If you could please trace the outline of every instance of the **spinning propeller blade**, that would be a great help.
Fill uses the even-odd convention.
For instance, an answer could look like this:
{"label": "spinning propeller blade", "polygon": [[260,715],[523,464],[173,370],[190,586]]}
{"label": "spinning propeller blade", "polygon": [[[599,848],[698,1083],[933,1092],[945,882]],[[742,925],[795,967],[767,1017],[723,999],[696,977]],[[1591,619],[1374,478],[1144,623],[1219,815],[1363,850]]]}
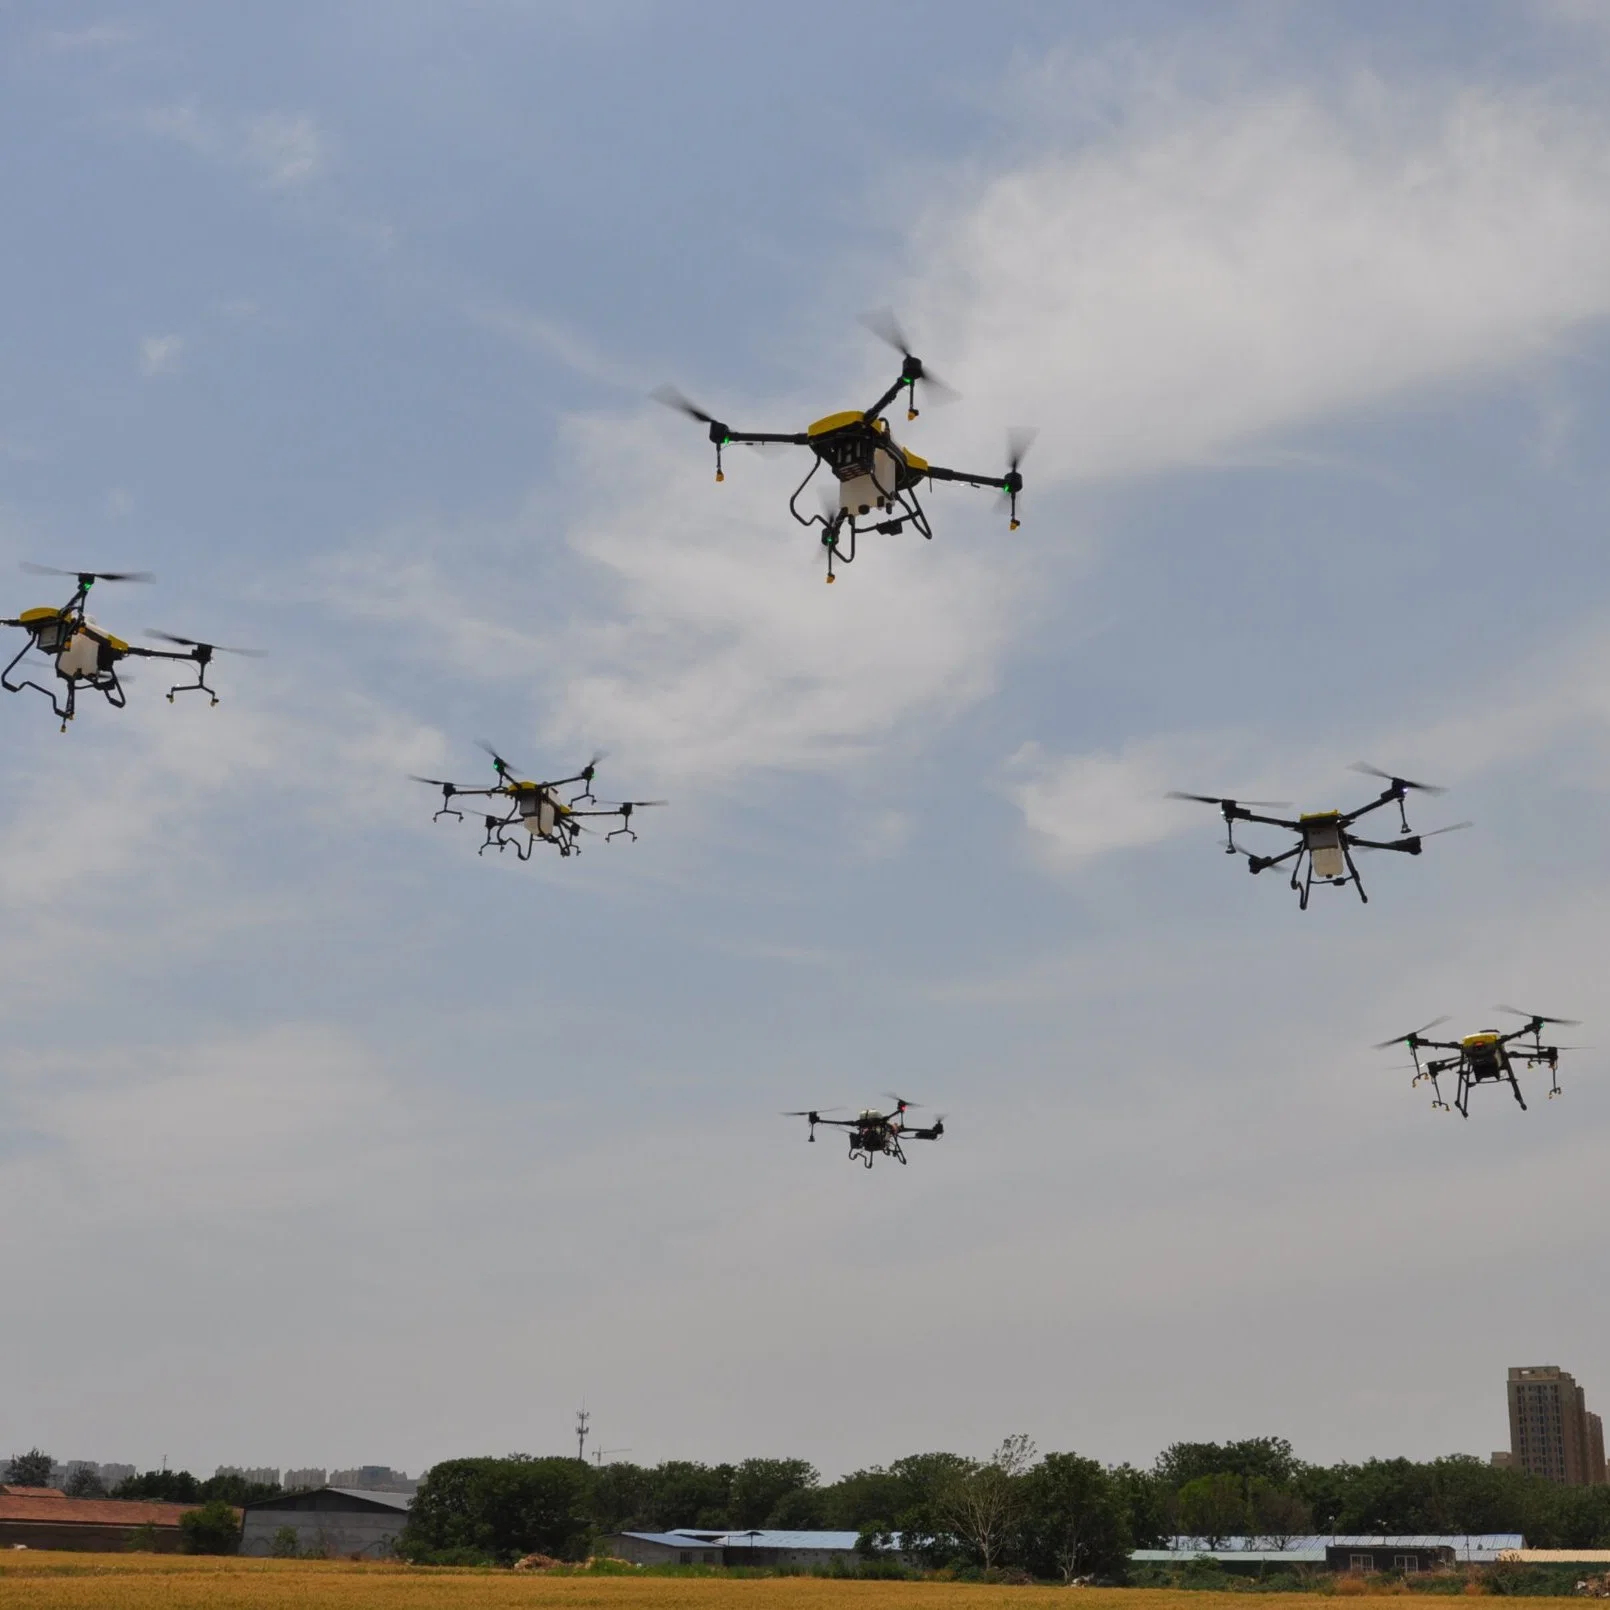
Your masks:
{"label": "spinning propeller blade", "polygon": [[1579,1026],[1581,1020],[1576,1020],[1547,1016],[1523,1011],[1512,1006],[1499,1004],[1492,1009],[1515,1015],[1540,1024],[1546,1023],[1567,1026]]}
{"label": "spinning propeller blade", "polygon": [[909,1101],[894,1092],[887,1091],[879,1094],[906,1109],[920,1109],[922,1104]]}
{"label": "spinning propeller blade", "polygon": [[482,749],[491,757],[499,777],[516,776],[519,769],[506,761],[491,743],[483,739],[476,739],[476,745]]}
{"label": "spinning propeller blade", "polygon": [[1016,474],[1023,460],[1039,434],[1038,427],[1016,427],[1009,429],[1007,436],[1007,461],[1009,473]]}
{"label": "spinning propeller blade", "polygon": [[908,338],[891,308],[884,307],[861,314],[858,321],[872,333],[903,356],[905,379],[922,382],[926,386],[929,400],[934,403],[947,403],[958,400],[960,394],[931,371],[913,352]]}
{"label": "spinning propeller blade", "polygon": [[720,423],[714,416],[703,410],[675,386],[666,384],[657,388],[650,394],[653,399],[674,410],[681,412],[698,421],[707,425],[716,425]]}
{"label": "spinning propeller blade", "polygon": [[425,784],[450,790],[455,790],[457,786],[449,781],[427,777],[416,774],[407,774],[409,779]]}
{"label": "spinning propeller blade", "polygon": [[42,565],[23,560],[20,568],[29,574],[62,576],[77,579],[81,584],[98,580],[145,583],[152,583],[156,579],[153,573],[142,571],[112,572],[77,571]]}
{"label": "spinning propeller blade", "polygon": [[1246,806],[1264,808],[1291,808],[1291,802],[1282,801],[1227,799],[1171,790],[1163,797],[1208,803],[1220,806]]}
{"label": "spinning propeller blade", "polygon": [[1450,1020],[1445,1014],[1407,1034],[1399,1036],[1377,1044],[1373,1049],[1382,1050],[1401,1044],[1412,1044],[1429,1031]]}
{"label": "spinning propeller blade", "polygon": [[147,628],[145,635],[152,638],[195,649],[206,649],[209,653],[220,652],[249,657],[266,657],[266,651],[225,646],[191,639],[161,630]]}
{"label": "spinning propeller blade", "polygon": [[1436,785],[1430,785],[1402,778],[1364,762],[1360,761],[1351,764],[1350,769],[1363,774],[1378,777],[1403,788],[1425,792],[1432,795],[1439,795],[1446,792],[1446,788]]}

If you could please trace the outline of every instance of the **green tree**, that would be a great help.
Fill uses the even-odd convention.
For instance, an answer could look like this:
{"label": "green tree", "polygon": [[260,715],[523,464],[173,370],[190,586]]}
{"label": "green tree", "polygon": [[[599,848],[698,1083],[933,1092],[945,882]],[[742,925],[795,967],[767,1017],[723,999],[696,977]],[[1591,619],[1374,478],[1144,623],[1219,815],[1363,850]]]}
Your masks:
{"label": "green tree", "polygon": [[894,1481],[893,1529],[900,1534],[901,1551],[938,1566],[960,1554],[964,1545],[946,1512],[944,1498],[956,1481],[975,1468],[972,1461],[948,1452],[934,1452],[904,1457],[891,1463],[887,1473]]}
{"label": "green tree", "polygon": [[1258,1437],[1224,1444],[1181,1442],[1170,1445],[1155,1461],[1154,1472],[1164,1485],[1177,1491],[1188,1483],[1205,1476],[1231,1474],[1246,1480],[1262,1478],[1277,1487],[1289,1486],[1303,1468],[1287,1439],[1276,1437]]}
{"label": "green tree", "polygon": [[600,1534],[645,1528],[651,1524],[648,1509],[651,1481],[650,1472],[632,1462],[621,1461],[594,1467],[590,1484],[588,1507],[593,1526]]}
{"label": "green tree", "polygon": [[1123,1506],[1132,1547],[1145,1548],[1161,1547],[1171,1527],[1171,1518],[1168,1512],[1172,1496],[1153,1473],[1124,1464],[1113,1468],[1109,1475]]}
{"label": "green tree", "polygon": [[695,1527],[726,1531],[732,1524],[730,1511],[731,1489],[735,1472],[730,1465],[709,1466],[691,1461],[667,1461],[651,1470],[645,1520],[652,1529],[663,1530],[679,1527]]}
{"label": "green tree", "polygon": [[238,1473],[217,1474],[200,1482],[198,1487],[199,1495],[204,1501],[219,1498],[239,1508],[278,1495],[282,1490],[279,1484],[250,1481]]}
{"label": "green tree", "polygon": [[733,1470],[727,1505],[733,1527],[744,1530],[766,1527],[781,1502],[792,1494],[817,1487],[819,1478],[816,1469],[804,1459],[745,1459]]}
{"label": "green tree", "polygon": [[859,1531],[862,1527],[874,1522],[886,1524],[888,1519],[909,1508],[912,1502],[909,1483],[893,1471],[875,1467],[850,1473],[837,1482],[819,1489],[823,1508],[824,1526],[830,1529]]}
{"label": "green tree", "polygon": [[818,1486],[795,1488],[783,1495],[768,1516],[766,1522],[767,1527],[788,1530],[850,1529],[830,1527],[824,1489]]}
{"label": "green tree", "polygon": [[1278,1486],[1264,1477],[1251,1477],[1246,1484],[1250,1530],[1266,1547],[1281,1550],[1288,1548],[1295,1537],[1310,1534],[1313,1524],[1312,1510],[1304,1498],[1290,1488]]}
{"label": "green tree", "polygon": [[584,1553],[588,1530],[589,1469],[575,1458],[515,1456],[470,1458],[442,1462],[428,1471],[415,1496],[399,1548],[413,1558],[429,1557],[451,1550],[471,1550],[506,1562],[532,1551],[564,1558],[578,1558]]}
{"label": "green tree", "polygon": [[1124,1502],[1116,1483],[1099,1462],[1070,1453],[1050,1453],[1024,1476],[1023,1558],[1031,1571],[1040,1576],[1059,1575],[1065,1584],[1087,1575],[1113,1575],[1123,1570],[1131,1546]]}
{"label": "green tree", "polygon": [[4,1484],[35,1487],[50,1487],[54,1462],[52,1456],[35,1447],[24,1454],[10,1456],[4,1478]]}
{"label": "green tree", "polygon": [[284,1525],[276,1529],[272,1539],[270,1553],[274,1558],[296,1558],[300,1550],[298,1530],[289,1525]]}
{"label": "green tree", "polygon": [[1201,1539],[1208,1549],[1218,1549],[1226,1537],[1245,1534],[1248,1523],[1248,1507],[1242,1477],[1228,1472],[1197,1477],[1185,1483],[1175,1495],[1175,1509],[1179,1531],[1184,1535]]}
{"label": "green tree", "polygon": [[78,1462],[71,1467],[63,1488],[67,1496],[77,1498],[101,1498],[106,1496],[106,1489],[94,1465]]}
{"label": "green tree", "polygon": [[1017,1529],[1025,1507],[1024,1478],[1033,1461],[1034,1447],[1025,1434],[1008,1436],[988,1461],[952,1471],[936,1493],[938,1508],[957,1536],[973,1550],[986,1571],[999,1564]]}
{"label": "green tree", "polygon": [[235,1508],[222,1499],[212,1499],[196,1509],[187,1511],[179,1517],[182,1551],[189,1554],[223,1555],[236,1553],[240,1538],[240,1522]]}
{"label": "green tree", "polygon": [[118,1483],[110,1496],[120,1499],[151,1499],[180,1503],[202,1503],[201,1484],[189,1471],[157,1470],[131,1476]]}

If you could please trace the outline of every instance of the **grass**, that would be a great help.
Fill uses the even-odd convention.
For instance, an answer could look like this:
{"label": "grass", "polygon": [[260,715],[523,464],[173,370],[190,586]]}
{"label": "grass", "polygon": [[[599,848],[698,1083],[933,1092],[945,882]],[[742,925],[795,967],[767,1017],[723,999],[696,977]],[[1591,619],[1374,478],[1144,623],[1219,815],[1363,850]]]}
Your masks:
{"label": "grass", "polygon": [[[548,1576],[493,1570],[413,1567],[384,1563],[46,1552],[33,1550],[0,1552],[0,1603],[8,1610],[438,1610],[535,1606],[547,1610],[997,1610],[1047,1610],[1052,1604],[1085,1610],[1246,1610],[1246,1594],[1158,1589],[1081,1589],[988,1586],[939,1582],[849,1581],[804,1577],[743,1580],[725,1577],[616,1576]],[[1258,1610],[1289,1604],[1293,1610],[1315,1610],[1313,1595],[1259,1595]]]}

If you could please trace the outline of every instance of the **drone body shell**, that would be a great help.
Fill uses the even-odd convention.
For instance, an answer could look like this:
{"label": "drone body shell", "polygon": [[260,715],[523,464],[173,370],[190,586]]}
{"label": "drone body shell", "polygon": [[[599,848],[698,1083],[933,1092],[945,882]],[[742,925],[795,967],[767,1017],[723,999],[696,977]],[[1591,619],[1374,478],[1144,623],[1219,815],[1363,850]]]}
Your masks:
{"label": "drone body shell", "polygon": [[1324,880],[1341,880],[1346,872],[1338,811],[1305,814],[1299,817],[1305,845],[1311,857],[1314,877]]}

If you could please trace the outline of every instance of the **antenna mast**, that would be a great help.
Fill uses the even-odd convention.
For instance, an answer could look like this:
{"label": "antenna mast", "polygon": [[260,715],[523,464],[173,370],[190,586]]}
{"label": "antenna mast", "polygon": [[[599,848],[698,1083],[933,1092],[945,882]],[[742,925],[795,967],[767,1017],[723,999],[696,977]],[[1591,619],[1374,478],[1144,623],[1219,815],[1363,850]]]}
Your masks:
{"label": "antenna mast", "polygon": [[576,1428],[578,1439],[578,1460],[584,1462],[585,1458],[585,1442],[587,1437],[590,1417],[589,1412],[583,1407],[576,1413]]}

